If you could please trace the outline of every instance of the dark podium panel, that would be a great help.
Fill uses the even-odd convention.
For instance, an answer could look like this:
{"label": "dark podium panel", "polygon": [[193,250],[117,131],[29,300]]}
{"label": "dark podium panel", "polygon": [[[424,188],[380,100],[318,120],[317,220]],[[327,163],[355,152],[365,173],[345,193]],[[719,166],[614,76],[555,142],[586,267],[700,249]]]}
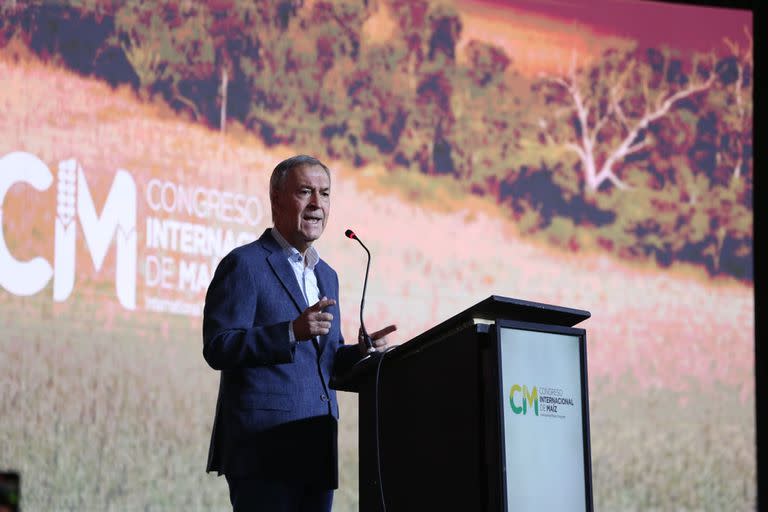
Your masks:
{"label": "dark podium panel", "polygon": [[[338,376],[332,384],[337,390],[359,392],[360,511],[382,511],[382,493],[388,510],[400,512],[433,510],[480,511],[527,510],[516,505],[538,500],[535,489],[517,488],[512,474],[525,475],[536,467],[536,449],[524,461],[505,456],[505,436],[515,435],[509,425],[533,425],[532,421],[550,421],[549,425],[561,425],[563,420],[539,417],[538,388],[508,399],[502,387],[502,352],[508,360],[518,349],[508,343],[499,333],[524,331],[535,347],[539,335],[550,337],[548,343],[557,349],[560,335],[578,344],[575,374],[580,379],[579,406],[581,419],[580,442],[575,451],[583,454],[580,482],[565,482],[582,494],[584,500],[561,510],[592,510],[591,476],[586,375],[585,331],[570,326],[590,317],[589,312],[496,296],[492,296],[407,342],[379,355],[364,360],[346,374]],[[530,400],[531,417],[517,417],[505,427],[504,407],[511,402]],[[546,450],[546,439],[531,438],[530,443],[539,443]],[[573,444],[573,436],[557,441]]]}

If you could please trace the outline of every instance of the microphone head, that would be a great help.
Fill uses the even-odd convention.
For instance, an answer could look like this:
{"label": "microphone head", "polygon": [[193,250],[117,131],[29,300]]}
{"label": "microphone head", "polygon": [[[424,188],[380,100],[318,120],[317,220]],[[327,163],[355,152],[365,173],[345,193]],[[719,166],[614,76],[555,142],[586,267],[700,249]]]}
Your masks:
{"label": "microphone head", "polygon": [[357,238],[355,234],[351,229],[347,229],[345,232],[345,236],[351,239],[355,239]]}

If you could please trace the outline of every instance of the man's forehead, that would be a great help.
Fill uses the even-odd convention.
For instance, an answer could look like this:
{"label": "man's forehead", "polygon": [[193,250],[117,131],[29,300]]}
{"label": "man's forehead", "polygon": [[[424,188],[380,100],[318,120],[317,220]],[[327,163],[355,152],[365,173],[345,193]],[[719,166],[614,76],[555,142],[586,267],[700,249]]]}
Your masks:
{"label": "man's forehead", "polygon": [[325,188],[330,188],[330,177],[327,171],[319,166],[309,166],[296,169],[291,172],[289,178],[293,180],[298,185],[303,185],[312,186],[316,185]]}

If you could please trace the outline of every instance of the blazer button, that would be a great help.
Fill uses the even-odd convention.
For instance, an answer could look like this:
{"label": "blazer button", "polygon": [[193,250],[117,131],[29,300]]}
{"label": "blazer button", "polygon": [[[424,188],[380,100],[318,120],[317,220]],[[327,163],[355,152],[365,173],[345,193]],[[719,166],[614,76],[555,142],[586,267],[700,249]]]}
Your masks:
{"label": "blazer button", "polygon": [[324,401],[329,401],[329,399],[326,394],[322,394],[321,396],[321,400]]}

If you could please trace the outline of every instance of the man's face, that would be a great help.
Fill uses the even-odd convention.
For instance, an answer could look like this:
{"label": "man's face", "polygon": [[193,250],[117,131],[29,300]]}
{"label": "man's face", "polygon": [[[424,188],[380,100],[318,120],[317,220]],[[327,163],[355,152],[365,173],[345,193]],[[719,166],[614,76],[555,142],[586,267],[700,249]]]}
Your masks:
{"label": "man's face", "polygon": [[275,226],[285,239],[302,253],[308,249],[314,241],[320,237],[324,230],[330,210],[330,178],[324,169],[319,166],[306,166],[301,168],[290,171],[273,199],[274,217]]}

